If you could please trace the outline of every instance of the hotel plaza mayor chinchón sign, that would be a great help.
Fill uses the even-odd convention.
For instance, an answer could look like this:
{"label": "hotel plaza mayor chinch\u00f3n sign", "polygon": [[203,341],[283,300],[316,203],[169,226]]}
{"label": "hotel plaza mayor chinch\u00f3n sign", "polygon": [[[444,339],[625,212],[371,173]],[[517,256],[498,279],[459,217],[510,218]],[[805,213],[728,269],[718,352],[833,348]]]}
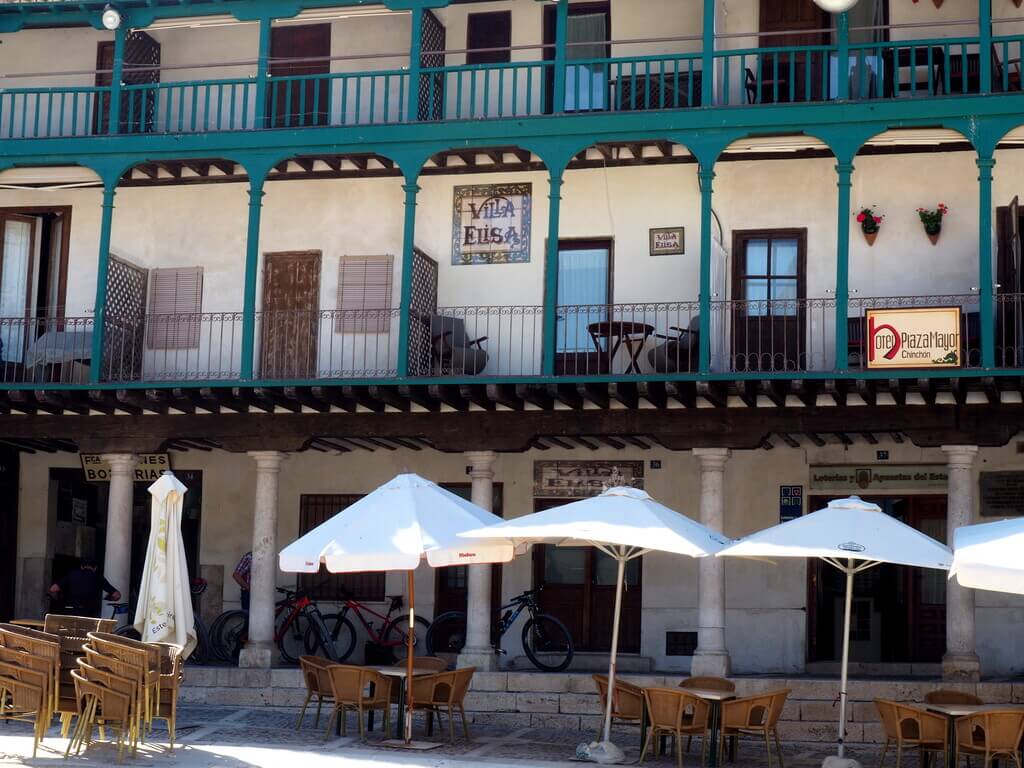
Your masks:
{"label": "hotel plaza mayor chinch\u00f3n sign", "polygon": [[454,192],[453,238],[452,265],[529,263],[530,259],[532,209],[532,183],[455,186]]}
{"label": "hotel plaza mayor chinch\u00f3n sign", "polygon": [[922,308],[871,309],[866,311],[867,341],[867,368],[872,369],[937,368],[961,367],[960,307],[927,307]]}

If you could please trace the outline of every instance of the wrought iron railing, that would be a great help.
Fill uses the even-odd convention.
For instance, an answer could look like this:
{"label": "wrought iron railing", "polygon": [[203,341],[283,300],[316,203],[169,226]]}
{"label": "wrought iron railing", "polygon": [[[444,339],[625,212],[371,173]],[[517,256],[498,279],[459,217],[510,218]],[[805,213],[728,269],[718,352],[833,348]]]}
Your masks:
{"label": "wrought iron railing", "polygon": [[417,354],[410,354],[410,375],[442,377],[494,376],[501,377],[538,375],[542,372],[543,308],[539,306],[476,306],[442,307],[433,314],[416,314],[411,320],[413,338],[419,330],[425,340],[429,336],[429,345],[420,346]]}
{"label": "wrought iron railing", "polygon": [[92,344],[93,319],[84,317],[46,318],[2,317],[0,321],[0,381],[9,383],[64,384],[86,383],[89,379]]}
{"label": "wrought iron railing", "polygon": [[831,298],[805,298],[799,299],[755,300],[729,300],[712,302],[712,322],[718,324],[718,333],[712,337],[712,370],[742,372],[781,372],[824,371],[834,368],[835,300]]}

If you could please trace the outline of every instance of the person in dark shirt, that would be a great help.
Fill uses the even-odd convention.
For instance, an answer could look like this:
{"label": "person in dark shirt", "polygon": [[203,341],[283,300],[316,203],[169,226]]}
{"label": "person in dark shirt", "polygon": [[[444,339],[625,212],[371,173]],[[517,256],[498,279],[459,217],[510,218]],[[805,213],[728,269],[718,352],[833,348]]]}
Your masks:
{"label": "person in dark shirt", "polygon": [[122,594],[106,580],[98,571],[96,561],[89,559],[82,559],[79,569],[69,572],[59,583],[55,583],[48,589],[54,600],[59,600],[68,614],[100,618],[101,614],[101,593],[105,593],[108,600],[119,603]]}

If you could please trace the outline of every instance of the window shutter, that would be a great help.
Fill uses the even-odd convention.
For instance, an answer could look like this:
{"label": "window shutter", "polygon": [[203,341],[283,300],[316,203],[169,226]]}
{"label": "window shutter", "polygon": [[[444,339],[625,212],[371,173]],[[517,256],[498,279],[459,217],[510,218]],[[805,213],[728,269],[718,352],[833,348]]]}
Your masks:
{"label": "window shutter", "polygon": [[183,349],[198,348],[201,328],[203,272],[202,267],[164,268],[153,269],[150,274],[150,292],[149,299],[147,344],[150,349]]}
{"label": "window shutter", "polygon": [[390,317],[393,268],[393,255],[377,256],[343,256],[339,264],[338,305],[339,312],[335,325],[336,332],[349,333],[376,333],[388,331],[390,324]]}

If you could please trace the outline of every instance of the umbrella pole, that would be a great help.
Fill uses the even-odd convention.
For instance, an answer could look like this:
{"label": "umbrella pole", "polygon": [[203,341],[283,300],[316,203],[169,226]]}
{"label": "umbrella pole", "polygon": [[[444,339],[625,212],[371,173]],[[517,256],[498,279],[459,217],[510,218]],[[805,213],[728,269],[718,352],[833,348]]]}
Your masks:
{"label": "umbrella pole", "polygon": [[852,559],[848,559],[844,570],[846,574],[846,588],[844,614],[843,644],[841,670],[840,697],[840,718],[838,740],[838,755],[841,759],[844,755],[844,747],[846,720],[847,698],[847,684],[852,597],[854,577],[854,568]]}
{"label": "umbrella pole", "polygon": [[406,684],[405,688],[406,698],[404,725],[404,739],[406,744],[410,744],[412,740],[413,696],[414,654],[415,647],[414,643],[415,633],[415,602],[414,571],[410,570],[408,574],[409,612],[409,624],[407,638],[407,653]]}
{"label": "umbrella pole", "polygon": [[620,556],[616,558],[618,567],[617,572],[616,593],[613,618],[613,630],[611,642],[607,698],[606,702],[604,726],[603,741],[610,742],[610,731],[616,674],[616,664],[621,608],[621,604],[624,581],[624,575],[626,559]]}

